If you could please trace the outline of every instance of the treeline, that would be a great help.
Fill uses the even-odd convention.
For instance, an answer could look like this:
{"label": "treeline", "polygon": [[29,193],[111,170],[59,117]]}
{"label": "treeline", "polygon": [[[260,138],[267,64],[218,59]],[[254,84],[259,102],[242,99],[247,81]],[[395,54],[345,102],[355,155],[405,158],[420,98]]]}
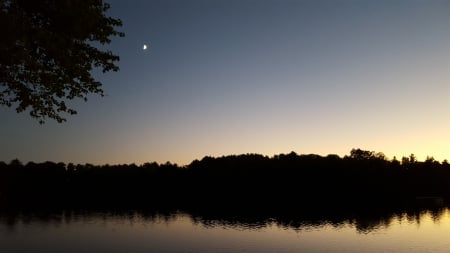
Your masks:
{"label": "treeline", "polygon": [[348,206],[372,206],[395,205],[414,203],[418,199],[438,198],[450,199],[450,164],[445,161],[441,163],[430,157],[423,161],[419,161],[413,156],[389,160],[383,154],[359,149],[352,149],[349,155],[342,157],[335,155],[322,156],[313,154],[299,155],[293,152],[270,157],[257,154],[249,154],[218,157],[205,157],[186,166],[180,166],[169,163],[161,164],[155,163],[114,165],[70,164],[48,162],[23,164],[16,159],[8,163],[0,162],[0,205],[28,207],[125,207],[129,208],[156,207],[214,209],[240,209],[244,208],[271,209],[313,208],[320,207],[340,208]]}

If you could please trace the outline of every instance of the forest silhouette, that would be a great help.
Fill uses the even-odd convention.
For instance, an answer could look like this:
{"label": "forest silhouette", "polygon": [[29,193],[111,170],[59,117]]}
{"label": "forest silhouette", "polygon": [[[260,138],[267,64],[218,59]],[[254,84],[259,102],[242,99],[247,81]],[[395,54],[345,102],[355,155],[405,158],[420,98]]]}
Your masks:
{"label": "forest silhouette", "polygon": [[184,167],[168,162],[164,164],[153,163],[112,165],[68,164],[51,162],[22,164],[18,159],[8,163],[0,162],[0,206],[10,208],[105,208],[163,208],[194,211],[199,210],[263,210],[267,212],[285,210],[302,210],[364,208],[379,208],[422,204],[443,205],[450,196],[450,165],[447,161],[439,162],[430,157],[423,161],[418,161],[413,154],[400,160],[395,159],[389,160],[381,153],[353,148],[349,155],[342,157],[335,155],[322,156],[314,154],[299,155],[293,152],[270,157],[257,154],[232,155],[219,157],[205,157],[200,160],[195,160]]}

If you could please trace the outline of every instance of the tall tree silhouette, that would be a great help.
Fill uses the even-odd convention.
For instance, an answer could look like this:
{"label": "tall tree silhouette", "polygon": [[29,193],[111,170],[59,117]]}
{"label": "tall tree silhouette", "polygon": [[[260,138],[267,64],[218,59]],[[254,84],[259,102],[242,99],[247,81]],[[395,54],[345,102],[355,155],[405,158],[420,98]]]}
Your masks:
{"label": "tall tree silhouette", "polygon": [[109,44],[112,36],[121,36],[125,34],[114,29],[122,25],[121,20],[106,16],[107,11],[111,6],[101,0],[0,0],[0,104],[10,107],[17,104],[16,112],[25,112],[28,108],[31,116],[43,123],[47,117],[62,122],[66,120],[60,113],[76,114],[76,111],[65,104],[65,100],[80,98],[87,100],[87,95],[91,93],[103,95],[102,84],[91,75],[92,70],[99,67],[103,72],[112,71],[118,71],[119,67],[115,64],[120,58],[108,50],[103,51],[95,46]]}

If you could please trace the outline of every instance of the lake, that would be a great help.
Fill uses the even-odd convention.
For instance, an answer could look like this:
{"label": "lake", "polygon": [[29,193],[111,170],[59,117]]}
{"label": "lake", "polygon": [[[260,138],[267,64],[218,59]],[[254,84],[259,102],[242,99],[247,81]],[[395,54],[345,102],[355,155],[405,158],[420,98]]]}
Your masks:
{"label": "lake", "polygon": [[213,213],[174,211],[167,212],[147,211],[73,211],[35,212],[3,212],[0,216],[0,252],[15,253],[39,252],[54,253],[77,252],[147,252],[260,252],[387,252],[421,252],[450,252],[450,212],[448,208],[401,210],[389,212],[352,212],[342,215],[317,215],[309,213],[302,213],[296,218],[295,214],[287,216],[253,215],[250,211],[244,215],[237,213],[223,216]]}

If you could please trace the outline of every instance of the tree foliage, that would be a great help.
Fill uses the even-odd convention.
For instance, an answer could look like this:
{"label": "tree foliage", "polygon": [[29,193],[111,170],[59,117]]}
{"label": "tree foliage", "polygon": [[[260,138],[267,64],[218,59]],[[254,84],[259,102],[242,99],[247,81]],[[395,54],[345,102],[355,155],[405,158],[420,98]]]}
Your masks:
{"label": "tree foliage", "polygon": [[229,207],[244,210],[248,208],[266,209],[271,208],[277,209],[306,208],[313,207],[322,210],[333,206],[340,210],[346,206],[366,207],[374,204],[376,208],[414,203],[417,198],[421,201],[433,199],[427,197],[434,197],[450,200],[450,165],[430,159],[419,161],[401,163],[397,160],[382,160],[380,153],[358,149],[353,149],[349,156],[340,157],[336,155],[321,156],[314,154],[281,154],[270,157],[258,154],[247,154],[218,157],[205,157],[185,166],[169,163],[159,164],[155,162],[141,165],[131,164],[114,165],[68,164],[51,162],[22,164],[19,160],[13,160],[8,164],[0,161],[0,206],[6,200],[4,206],[26,205],[38,207],[44,206],[93,207],[106,207],[127,208],[138,207],[209,208],[214,207],[218,208]]}
{"label": "tree foliage", "polygon": [[0,31],[1,35],[0,44],[0,104],[10,107],[17,104],[16,112],[23,112],[29,109],[30,115],[43,123],[47,117],[62,122],[66,120],[60,113],[76,114],[75,110],[67,106],[65,101],[80,98],[87,100],[87,95],[91,93],[103,95],[102,84],[92,76],[92,71],[97,68],[101,69],[103,73],[110,71],[118,71],[119,67],[115,64],[120,58],[109,50],[103,51],[96,46],[110,44],[112,35],[122,37],[124,33],[114,30],[122,25],[121,20],[106,16],[107,11],[111,6],[101,0],[0,0]]}

